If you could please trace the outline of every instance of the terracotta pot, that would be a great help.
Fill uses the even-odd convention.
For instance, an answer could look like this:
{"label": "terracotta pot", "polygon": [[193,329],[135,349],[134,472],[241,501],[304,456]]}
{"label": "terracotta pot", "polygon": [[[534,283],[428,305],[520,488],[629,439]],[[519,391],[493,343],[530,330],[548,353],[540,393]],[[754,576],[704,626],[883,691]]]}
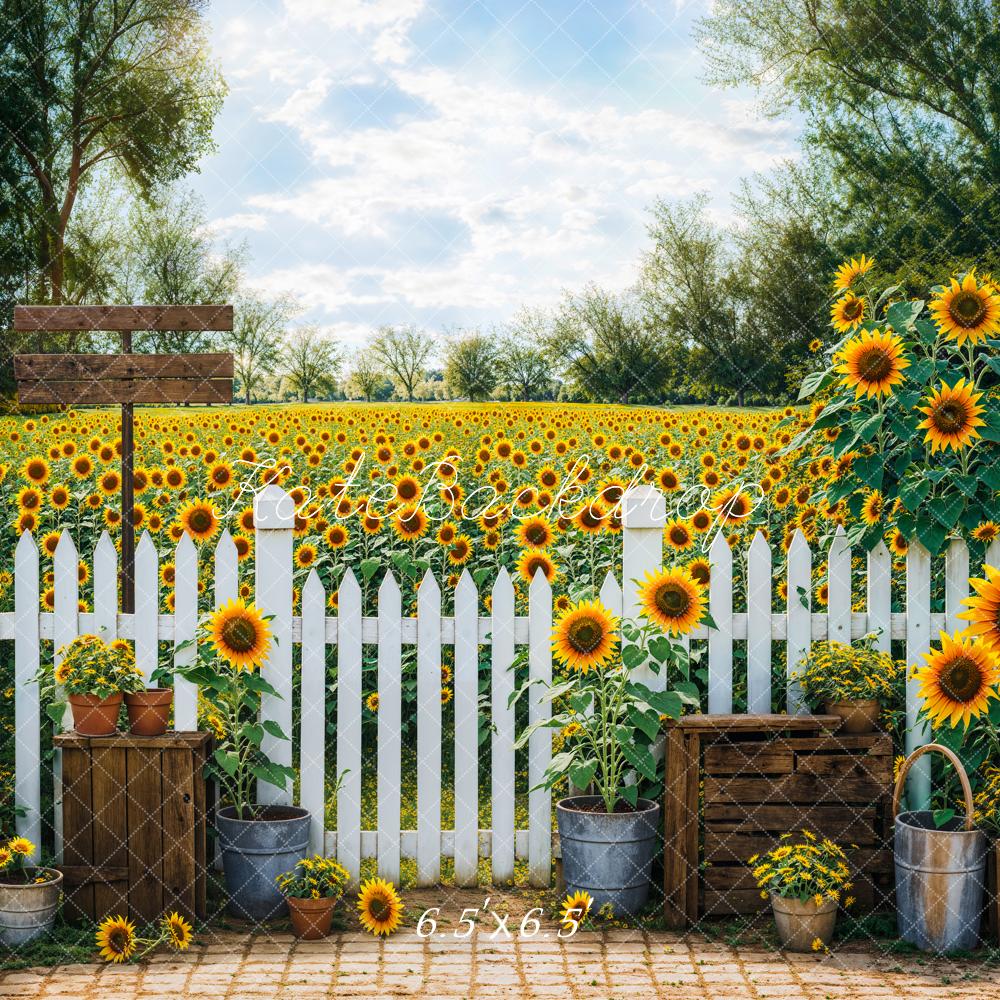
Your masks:
{"label": "terracotta pot", "polygon": [[113,735],[117,730],[117,723],[123,696],[120,692],[104,699],[91,695],[69,695],[68,700],[71,706],[75,732],[85,736],[100,736]]}
{"label": "terracotta pot", "polygon": [[825,702],[824,713],[842,718],[843,722],[839,732],[846,735],[860,735],[870,733],[876,729],[880,708],[878,700],[859,700],[851,701]]}
{"label": "terracotta pot", "polygon": [[125,702],[128,714],[131,734],[142,736],[159,736],[167,731],[168,721],[173,699],[173,690],[169,688],[155,688],[125,695]]}
{"label": "terracotta pot", "polygon": [[287,903],[295,935],[302,940],[315,940],[327,936],[330,931],[333,912],[337,902],[337,898],[323,897],[317,899],[287,897]]}
{"label": "terracotta pot", "polygon": [[832,939],[839,905],[836,900],[825,900],[818,906],[814,899],[802,900],[791,898],[784,898],[771,894],[770,898],[778,936],[783,949],[796,952],[812,952],[817,938],[826,948]]}

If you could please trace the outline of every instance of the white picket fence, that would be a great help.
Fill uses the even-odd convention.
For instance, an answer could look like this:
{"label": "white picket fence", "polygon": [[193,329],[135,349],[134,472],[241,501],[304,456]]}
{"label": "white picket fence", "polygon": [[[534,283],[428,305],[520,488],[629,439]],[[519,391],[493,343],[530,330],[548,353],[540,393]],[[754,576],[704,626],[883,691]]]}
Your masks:
{"label": "white picket fence", "polygon": [[[516,858],[527,858],[531,884],[548,886],[551,872],[551,795],[539,789],[528,793],[528,829],[515,830],[515,714],[509,706],[516,646],[527,646],[530,677],[551,679],[552,598],[550,585],[539,573],[529,586],[528,616],[516,616],[513,583],[504,569],[492,584],[492,615],[480,616],[478,589],[466,571],[454,594],[454,616],[442,616],[440,587],[429,571],[419,586],[417,617],[402,616],[400,588],[390,571],[380,583],[377,616],[363,617],[361,588],[350,569],[341,581],[337,616],[327,616],[327,595],[314,569],[302,589],[301,616],[292,615],[294,502],[280,487],[268,486],[255,498],[255,602],[269,614],[277,641],[262,671],[282,698],[265,697],[261,714],[292,732],[293,644],[301,644],[301,723],[294,737],[300,768],[300,804],[312,813],[312,848],[337,857],[357,882],[362,858],[376,857],[380,876],[398,881],[401,858],[414,858],[420,885],[438,882],[442,857],[453,857],[457,885],[475,885],[479,858],[489,856],[494,882],[512,879]],[[945,556],[945,613],[930,614],[932,558],[916,543],[907,554],[905,613],[890,613],[890,555],[882,543],[867,555],[867,611],[852,611],[850,550],[840,530],[828,553],[829,601],[823,614],[810,610],[813,556],[805,537],[796,533],[787,557],[788,610],[772,613],[772,550],[759,533],[747,551],[747,612],[733,613],[733,552],[720,534],[711,545],[710,611],[715,628],[695,631],[691,638],[708,640],[708,711],[727,714],[733,709],[734,643],[747,643],[748,711],[770,712],[772,642],[783,642],[792,668],[815,639],[853,640],[880,629],[877,645],[887,649],[890,639],[905,639],[907,662],[916,663],[941,628],[954,631],[968,590],[969,552],[963,541],[952,542]],[[37,684],[32,680],[43,657],[85,631],[134,640],[137,661],[148,677],[156,665],[159,641],[178,645],[196,635],[198,554],[189,536],[183,536],[175,551],[175,612],[160,615],[159,553],[147,532],[137,546],[135,614],[120,614],[117,602],[117,552],[106,532],[93,552],[93,612],[78,612],[78,553],[69,532],[62,535],[54,555],[55,610],[40,613],[39,553],[35,540],[25,532],[15,550],[15,611],[0,615],[0,637],[15,644],[16,797],[18,832],[39,843],[41,732]],[[623,503],[623,587],[609,573],[599,593],[608,608],[629,618],[638,616],[635,582],[662,565],[665,498],[651,486],[628,491]],[[401,830],[401,657],[404,644],[417,649],[417,829]],[[362,830],[362,645],[377,644],[377,830]],[[454,645],[454,830],[441,829],[442,761],[441,645]],[[491,649],[491,830],[479,830],[479,645]],[[220,604],[238,593],[237,552],[227,531],[215,548],[214,600]],[[333,760],[326,746],[327,646],[337,648],[337,735]],[[528,749],[528,788],[535,787],[551,759],[551,734],[547,729],[533,734]],[[177,677],[174,719],[179,730],[196,729],[197,691]],[[337,797],[337,830],[324,830],[326,778],[344,775]],[[916,725],[917,700],[912,682],[907,690],[908,746],[925,743],[927,734]],[[293,744],[266,737],[265,749],[281,763],[293,763]],[[549,710],[540,684],[529,702],[529,722],[544,717]],[[929,795],[929,772],[919,769],[910,791],[920,801]],[[289,802],[292,794],[262,783],[261,801]],[[788,685],[787,711],[803,711],[801,692]],[[986,561],[1000,566],[1000,543],[993,542]],[[194,654],[190,646],[173,654],[176,664]],[[664,685],[665,678],[646,674],[647,684]],[[55,840],[60,841],[58,801]]]}

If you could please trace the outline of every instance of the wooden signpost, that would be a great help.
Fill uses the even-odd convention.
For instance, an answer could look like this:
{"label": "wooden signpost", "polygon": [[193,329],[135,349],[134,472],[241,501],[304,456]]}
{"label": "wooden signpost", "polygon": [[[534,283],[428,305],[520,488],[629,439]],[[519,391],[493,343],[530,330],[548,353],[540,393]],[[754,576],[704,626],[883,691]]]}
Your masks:
{"label": "wooden signpost", "polygon": [[22,332],[112,331],[121,333],[121,354],[24,354],[13,357],[19,401],[24,404],[93,405],[120,403],[122,443],[122,612],[134,613],[134,404],[173,405],[182,403],[231,404],[234,367],[232,354],[131,354],[133,331],[230,331],[234,322],[232,305],[103,306],[16,306],[14,312],[14,330]]}

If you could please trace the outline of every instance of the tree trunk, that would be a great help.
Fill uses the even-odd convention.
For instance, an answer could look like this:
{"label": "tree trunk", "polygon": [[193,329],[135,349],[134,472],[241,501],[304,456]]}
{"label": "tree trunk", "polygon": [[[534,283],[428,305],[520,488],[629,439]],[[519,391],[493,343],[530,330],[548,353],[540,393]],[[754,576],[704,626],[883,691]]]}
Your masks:
{"label": "tree trunk", "polygon": [[742,408],[744,405],[745,397],[745,393],[742,388],[737,390],[737,396],[738,406]]}

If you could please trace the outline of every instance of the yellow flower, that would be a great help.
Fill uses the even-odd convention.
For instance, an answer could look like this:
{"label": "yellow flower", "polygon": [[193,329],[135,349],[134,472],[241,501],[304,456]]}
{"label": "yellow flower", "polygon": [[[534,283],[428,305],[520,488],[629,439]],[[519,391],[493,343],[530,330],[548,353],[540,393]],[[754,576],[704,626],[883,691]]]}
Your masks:
{"label": "yellow flower", "polygon": [[357,905],[363,927],[375,936],[387,936],[398,928],[402,919],[403,903],[392,882],[381,879],[371,879],[364,883],[358,896]]}
{"label": "yellow flower", "polygon": [[219,608],[210,616],[208,628],[214,646],[218,653],[233,666],[239,669],[252,669],[261,665],[269,650],[271,638],[271,631],[261,612],[252,604],[247,605],[243,600],[231,600]]}
{"label": "yellow flower", "polygon": [[96,944],[100,952],[101,957],[108,961],[121,964],[131,958],[136,949],[137,942],[134,923],[120,915],[109,917],[102,921],[95,936]]}
{"label": "yellow flower", "polygon": [[192,928],[191,924],[175,911],[164,918],[163,926],[168,935],[168,943],[177,950],[184,951],[189,947],[193,938]]}

